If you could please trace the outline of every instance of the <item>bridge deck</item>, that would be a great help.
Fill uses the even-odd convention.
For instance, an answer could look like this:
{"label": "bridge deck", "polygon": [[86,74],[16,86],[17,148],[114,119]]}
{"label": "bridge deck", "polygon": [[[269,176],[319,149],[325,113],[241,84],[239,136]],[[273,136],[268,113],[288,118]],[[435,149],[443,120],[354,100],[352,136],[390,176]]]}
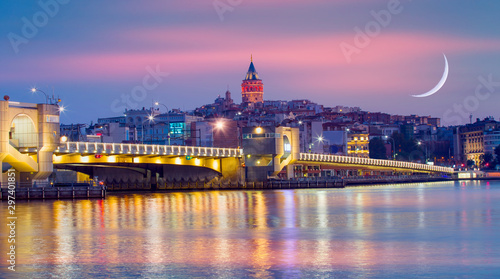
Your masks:
{"label": "bridge deck", "polygon": [[454,173],[454,169],[452,168],[415,163],[409,162],[364,158],[353,157],[334,155],[317,154],[305,153],[300,153],[300,157],[298,162],[311,163],[339,164],[348,165],[368,166],[390,168],[404,169],[428,172],[450,173]]}
{"label": "bridge deck", "polygon": [[228,148],[202,147],[188,146],[157,145],[141,144],[111,143],[74,142],[67,142],[58,147],[54,153],[60,155],[76,153],[85,154],[96,154],[119,155],[134,155],[167,156],[186,156],[209,157],[242,157],[243,153],[242,149]]}

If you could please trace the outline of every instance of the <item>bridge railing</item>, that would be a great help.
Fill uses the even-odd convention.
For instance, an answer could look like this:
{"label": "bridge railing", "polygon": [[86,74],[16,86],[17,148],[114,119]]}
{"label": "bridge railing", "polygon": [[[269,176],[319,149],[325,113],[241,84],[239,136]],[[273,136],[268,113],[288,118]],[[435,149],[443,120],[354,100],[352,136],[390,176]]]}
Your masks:
{"label": "bridge railing", "polygon": [[121,155],[147,155],[170,156],[187,156],[210,157],[241,157],[243,153],[242,149],[228,148],[205,147],[185,146],[163,145],[136,144],[122,143],[107,143],[85,142],[67,142],[60,145],[55,151],[56,154],[69,154],[73,153],[92,154]]}
{"label": "bridge railing", "polygon": [[304,153],[300,153],[299,161],[322,162],[331,163],[348,164],[359,165],[376,166],[392,168],[398,168],[416,170],[435,172],[450,173],[454,172],[453,168],[450,168],[438,166],[408,162],[377,159],[354,157],[336,155],[324,154]]}

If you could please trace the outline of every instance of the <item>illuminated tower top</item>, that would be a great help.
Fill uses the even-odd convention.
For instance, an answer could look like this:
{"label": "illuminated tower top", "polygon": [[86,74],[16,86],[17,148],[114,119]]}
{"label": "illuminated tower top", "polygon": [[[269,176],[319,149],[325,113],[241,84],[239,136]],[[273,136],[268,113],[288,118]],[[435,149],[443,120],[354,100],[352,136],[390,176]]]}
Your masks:
{"label": "illuminated tower top", "polygon": [[256,103],[263,103],[263,84],[261,79],[260,79],[253,63],[253,58],[251,55],[251,62],[247,73],[245,78],[242,83],[242,100],[243,104],[247,104],[251,106]]}

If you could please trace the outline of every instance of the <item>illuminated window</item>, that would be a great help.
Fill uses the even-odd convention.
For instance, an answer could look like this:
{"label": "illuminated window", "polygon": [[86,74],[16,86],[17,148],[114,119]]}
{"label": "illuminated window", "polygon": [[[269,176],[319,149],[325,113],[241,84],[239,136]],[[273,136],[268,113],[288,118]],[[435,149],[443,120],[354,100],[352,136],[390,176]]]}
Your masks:
{"label": "illuminated window", "polygon": [[19,147],[38,147],[38,134],[35,129],[35,126],[33,122],[30,117],[24,114],[22,114],[15,117],[12,123],[10,134],[10,139],[16,140]]}

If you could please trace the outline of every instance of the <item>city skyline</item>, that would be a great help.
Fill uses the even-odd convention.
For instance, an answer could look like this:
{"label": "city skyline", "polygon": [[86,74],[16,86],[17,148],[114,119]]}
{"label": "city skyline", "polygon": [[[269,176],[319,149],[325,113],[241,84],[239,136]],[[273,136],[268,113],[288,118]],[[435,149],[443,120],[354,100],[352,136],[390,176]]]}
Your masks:
{"label": "city skyline", "polygon": [[[0,49],[5,66],[0,71],[1,94],[10,96],[13,101],[43,102],[43,96],[33,96],[29,88],[36,86],[50,94],[53,88],[68,109],[61,119],[65,123],[84,122],[120,114],[127,101],[130,108],[150,107],[154,99],[171,107],[189,111],[211,102],[229,88],[236,102],[241,103],[240,87],[252,54],[259,74],[265,85],[265,100],[307,99],[330,108],[337,105],[358,106],[368,111],[396,114],[419,114],[442,118],[443,124],[468,123],[470,113],[475,118],[500,117],[497,111],[500,71],[494,62],[500,58],[500,41],[496,35],[498,3],[471,3],[464,1],[417,2],[405,1],[364,1],[353,3],[346,1],[313,1],[308,3],[275,1],[271,3],[260,1],[222,1],[187,3],[168,3],[155,1],[146,5],[129,1],[93,4],[53,0],[43,5],[21,1],[3,4]],[[438,83],[444,66],[443,53],[448,57],[451,72],[442,89],[433,96],[417,99],[410,96],[426,92]]]}

